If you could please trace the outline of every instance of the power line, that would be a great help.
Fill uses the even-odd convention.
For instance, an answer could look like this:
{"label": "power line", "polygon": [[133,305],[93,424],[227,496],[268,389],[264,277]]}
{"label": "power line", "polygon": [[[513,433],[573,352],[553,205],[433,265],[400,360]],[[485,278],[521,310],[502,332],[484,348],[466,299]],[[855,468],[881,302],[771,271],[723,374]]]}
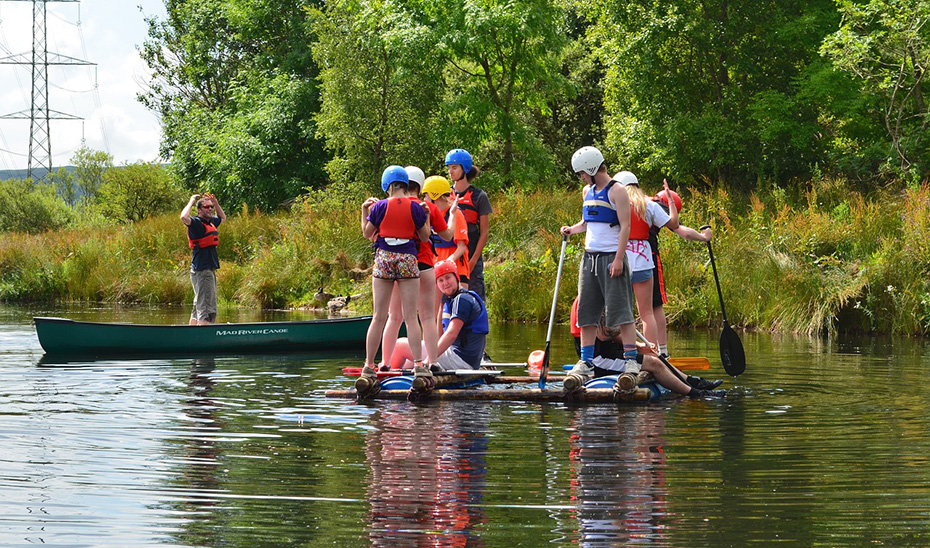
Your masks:
{"label": "power line", "polygon": [[46,174],[52,172],[52,151],[49,125],[51,119],[77,120],[81,117],[50,109],[48,102],[48,66],[53,65],[94,65],[90,62],[48,51],[47,14],[47,2],[64,2],[79,3],[80,0],[0,0],[1,1],[31,1],[33,5],[33,40],[31,53],[10,54],[0,59],[0,64],[26,65],[32,68],[32,79],[30,109],[0,116],[0,119],[30,119],[30,135],[27,176],[31,178],[34,171],[44,168]]}

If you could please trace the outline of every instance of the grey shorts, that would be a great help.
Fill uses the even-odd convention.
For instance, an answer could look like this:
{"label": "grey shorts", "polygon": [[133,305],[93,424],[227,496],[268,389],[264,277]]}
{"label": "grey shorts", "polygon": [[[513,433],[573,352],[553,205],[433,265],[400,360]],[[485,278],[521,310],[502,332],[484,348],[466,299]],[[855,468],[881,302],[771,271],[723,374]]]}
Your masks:
{"label": "grey shorts", "polygon": [[445,370],[475,369],[458,355],[454,352],[451,347],[438,357],[438,364]]}
{"label": "grey shorts", "polygon": [[194,292],[194,302],[191,317],[192,320],[203,321],[213,323],[217,315],[217,294],[216,275],[214,270],[203,270],[195,271],[191,270],[190,277]]}
{"label": "grey shorts", "polygon": [[630,277],[630,268],[624,252],[624,272],[617,278],[610,277],[609,268],[616,254],[612,253],[595,253],[585,252],[579,267],[578,292],[579,300],[576,324],[580,327],[597,326],[603,313],[606,313],[607,326],[616,326],[633,323],[633,305],[634,299]]}

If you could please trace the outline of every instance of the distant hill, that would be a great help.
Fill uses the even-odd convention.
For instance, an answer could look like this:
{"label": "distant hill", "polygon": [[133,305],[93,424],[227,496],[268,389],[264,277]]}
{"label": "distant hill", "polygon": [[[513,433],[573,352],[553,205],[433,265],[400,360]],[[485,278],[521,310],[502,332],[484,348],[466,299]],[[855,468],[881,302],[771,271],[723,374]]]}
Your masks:
{"label": "distant hill", "polygon": [[[27,176],[27,169],[17,169],[15,170],[0,170],[0,181],[11,179],[25,179]],[[34,175],[36,179],[42,179],[48,171],[43,168],[34,170]],[[69,172],[75,172],[76,168],[70,165],[68,166],[60,166],[53,168],[57,171],[58,167],[62,167]]]}

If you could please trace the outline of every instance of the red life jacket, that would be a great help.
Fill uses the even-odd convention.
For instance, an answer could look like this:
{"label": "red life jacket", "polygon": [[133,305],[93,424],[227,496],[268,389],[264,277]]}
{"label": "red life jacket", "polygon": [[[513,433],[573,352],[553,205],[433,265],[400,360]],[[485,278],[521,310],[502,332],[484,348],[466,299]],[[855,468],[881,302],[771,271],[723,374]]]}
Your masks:
{"label": "red life jacket", "polygon": [[478,210],[474,203],[472,198],[475,188],[474,186],[469,186],[463,194],[459,196],[458,207],[464,214],[466,221],[469,225],[476,225],[479,223],[480,215]]}
{"label": "red life jacket", "polygon": [[411,207],[420,207],[409,199],[398,197],[384,199],[387,201],[384,216],[378,228],[379,235],[383,238],[394,238],[414,240],[417,235],[417,230],[412,216]]}
{"label": "red life jacket", "polygon": [[217,228],[211,224],[211,222],[202,220],[205,230],[205,234],[203,237],[196,239],[190,239],[190,232],[188,232],[189,245],[190,249],[200,249],[213,246],[217,246],[219,241]]}
{"label": "red life jacket", "polygon": [[628,240],[648,240],[649,236],[650,226],[642,219],[637,214],[631,203],[631,212],[630,217],[631,225]]}

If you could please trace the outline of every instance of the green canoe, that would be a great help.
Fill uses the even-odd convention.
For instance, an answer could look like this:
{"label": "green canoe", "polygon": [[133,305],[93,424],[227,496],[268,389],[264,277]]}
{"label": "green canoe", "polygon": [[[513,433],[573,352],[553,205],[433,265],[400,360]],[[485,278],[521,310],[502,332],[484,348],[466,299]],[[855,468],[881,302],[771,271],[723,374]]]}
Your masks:
{"label": "green canoe", "polygon": [[124,356],[195,354],[199,355],[214,354],[270,353],[297,351],[314,351],[356,347],[363,348],[371,316],[301,321],[214,324],[197,326],[83,322],[60,318],[34,317],[39,342],[47,354],[62,355]]}

